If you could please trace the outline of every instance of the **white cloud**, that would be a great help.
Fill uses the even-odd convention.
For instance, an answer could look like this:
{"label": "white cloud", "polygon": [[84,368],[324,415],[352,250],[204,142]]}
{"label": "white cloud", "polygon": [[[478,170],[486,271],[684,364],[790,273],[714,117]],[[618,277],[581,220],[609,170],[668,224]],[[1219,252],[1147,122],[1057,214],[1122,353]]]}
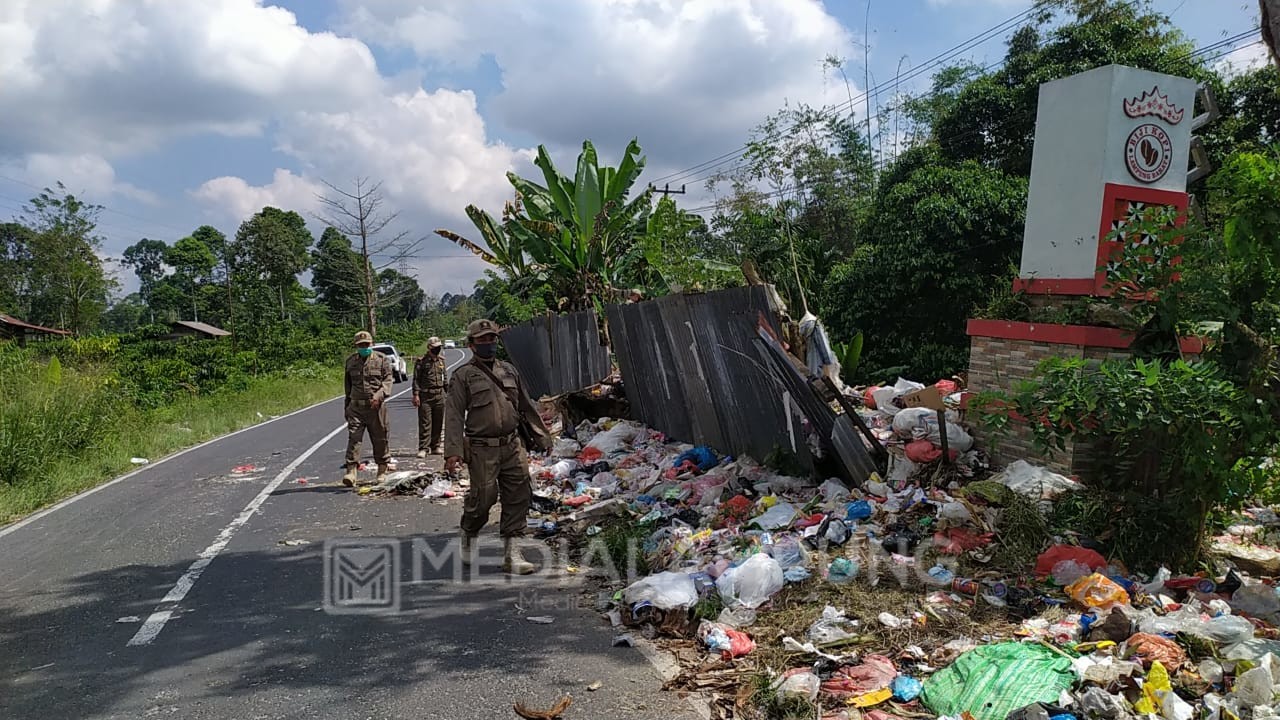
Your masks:
{"label": "white cloud", "polygon": [[[571,152],[586,138],[593,139],[604,154],[615,155],[635,135],[655,163],[681,168],[740,145],[748,131],[788,101],[821,105],[836,88],[823,78],[821,63],[826,54],[849,54],[852,39],[848,31],[815,0],[559,0],[535,3],[478,3],[467,0],[444,0],[428,11],[412,0],[344,0],[348,13],[344,26],[370,42],[414,51],[431,67],[469,66],[490,55],[501,69],[503,90],[489,105],[502,125],[532,134],[553,148]],[[842,84],[831,100],[844,96]]]}
{"label": "white cloud", "polygon": [[51,187],[61,180],[66,184],[70,192],[98,201],[112,197],[127,198],[151,205],[158,203],[159,199],[154,193],[118,179],[113,167],[102,156],[90,153],[76,154],[32,153],[19,160],[10,160],[4,164],[5,174],[14,176],[29,186],[38,187]]}
{"label": "white cloud", "polygon": [[311,33],[297,25],[291,12],[252,0],[213,0],[195,3],[148,0],[6,0],[0,7],[0,154],[96,152],[104,157],[154,148],[172,137],[209,132],[233,135],[257,134],[279,110],[310,110],[348,106],[379,90],[381,83],[372,54],[362,42],[325,33]]}
{"label": "white cloud", "polygon": [[271,182],[260,186],[252,186],[240,177],[226,176],[211,179],[192,192],[193,196],[208,206],[212,211],[238,223],[266,206],[296,211],[307,216],[317,208],[316,195],[325,189],[322,185],[299,176],[286,169],[276,169]]}

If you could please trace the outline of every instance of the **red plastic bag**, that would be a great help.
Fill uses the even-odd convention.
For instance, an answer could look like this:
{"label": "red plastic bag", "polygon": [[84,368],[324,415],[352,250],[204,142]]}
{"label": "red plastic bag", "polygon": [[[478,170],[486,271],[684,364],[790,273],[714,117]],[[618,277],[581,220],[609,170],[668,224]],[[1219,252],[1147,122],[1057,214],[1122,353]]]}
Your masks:
{"label": "red plastic bag", "polygon": [[877,409],[877,405],[873,395],[873,393],[881,388],[878,386],[873,386],[865,389],[863,396],[863,403],[866,408],[871,409]]}
{"label": "red plastic bag", "polygon": [[821,685],[821,692],[832,697],[844,699],[859,696],[889,687],[898,673],[897,669],[887,657],[876,655],[868,655],[860,665],[842,667],[833,674],[832,678]]}
{"label": "red plastic bag", "polygon": [[979,533],[963,528],[951,528],[943,532],[934,533],[933,541],[938,550],[944,554],[959,555],[967,551],[981,548],[990,544],[994,538],[993,533]]}
{"label": "red plastic bag", "polygon": [[603,457],[603,453],[599,448],[588,446],[582,450],[578,458],[581,463],[588,464],[594,463]]}
{"label": "red plastic bag", "polygon": [[1057,564],[1066,561],[1073,561],[1085,566],[1094,571],[1106,567],[1107,563],[1104,557],[1095,551],[1082,547],[1066,545],[1055,545],[1047,550],[1038,557],[1035,567],[1035,574],[1039,580],[1052,576],[1053,569]]}
{"label": "red plastic bag", "polygon": [[1158,661],[1169,670],[1175,671],[1187,661],[1187,656],[1184,650],[1175,642],[1160,636],[1144,633],[1136,633],[1126,641],[1127,649],[1138,656],[1148,669],[1153,661]]}
{"label": "red plastic bag", "polygon": [[[917,464],[931,464],[941,458],[942,452],[940,448],[934,445],[931,441],[922,439],[906,444],[905,453],[908,459]],[[949,458],[953,461],[957,459],[959,453],[953,449],[949,449]]]}
{"label": "red plastic bag", "polygon": [[939,390],[944,397],[953,394],[958,391],[958,384],[952,380],[939,380],[934,386]]}

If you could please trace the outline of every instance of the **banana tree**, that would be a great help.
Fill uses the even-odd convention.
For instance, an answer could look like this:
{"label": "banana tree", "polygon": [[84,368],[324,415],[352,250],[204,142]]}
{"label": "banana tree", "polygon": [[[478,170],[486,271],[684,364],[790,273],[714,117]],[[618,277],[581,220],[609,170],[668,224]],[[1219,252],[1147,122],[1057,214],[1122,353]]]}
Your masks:
{"label": "banana tree", "polygon": [[618,293],[618,289],[629,268],[630,249],[643,232],[651,201],[651,192],[646,190],[628,202],[628,195],[646,164],[635,139],[628,144],[618,168],[599,166],[596,150],[590,141],[584,142],[574,178],[570,179],[557,169],[544,146],[539,147],[535,164],[543,173],[544,185],[509,173],[508,177],[523,202],[525,215],[514,219],[511,230],[518,235],[534,261],[548,268],[560,291],[564,292],[570,309],[584,309]]}
{"label": "banana tree", "polygon": [[627,146],[618,167],[600,167],[595,149],[590,141],[584,142],[573,179],[564,175],[555,166],[545,146],[539,146],[535,164],[542,172],[543,185],[509,172],[508,178],[518,194],[515,202],[508,205],[500,223],[480,209],[470,206],[466,210],[488,250],[449,230],[435,231],[478,255],[513,279],[529,278],[545,281],[561,299],[560,310],[602,309],[603,300],[620,294],[619,288],[638,255],[633,250],[638,237],[643,234],[652,196],[648,189],[629,201],[628,196],[646,163],[634,138]]}

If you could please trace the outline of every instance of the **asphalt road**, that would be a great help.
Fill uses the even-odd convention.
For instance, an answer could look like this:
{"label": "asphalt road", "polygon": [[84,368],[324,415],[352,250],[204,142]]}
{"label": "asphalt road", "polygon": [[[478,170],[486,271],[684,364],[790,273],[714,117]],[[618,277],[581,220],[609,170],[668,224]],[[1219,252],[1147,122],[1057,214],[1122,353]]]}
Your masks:
{"label": "asphalt road", "polygon": [[[661,679],[639,648],[611,647],[614,632],[594,608],[595,598],[552,557],[542,556],[540,574],[515,580],[500,574],[495,524],[482,535],[485,566],[468,578],[447,552],[453,545],[461,499],[435,502],[415,497],[363,498],[337,484],[345,443],[340,402],[335,400],[204,445],[0,532],[0,718],[293,718],[489,720],[514,717],[513,701],[545,709],[566,693],[575,699],[565,718],[685,719],[698,717],[680,698],[658,690]],[[355,614],[330,612],[337,596],[326,597],[326,565],[326,541],[385,542],[399,554],[399,611]],[[391,403],[392,447],[402,469],[440,465],[439,458],[417,461],[415,411],[405,382]],[[445,351],[451,366],[466,360],[462,351]],[[527,617],[551,617],[551,624],[532,623]],[[246,464],[258,469],[237,474],[232,469]]]}

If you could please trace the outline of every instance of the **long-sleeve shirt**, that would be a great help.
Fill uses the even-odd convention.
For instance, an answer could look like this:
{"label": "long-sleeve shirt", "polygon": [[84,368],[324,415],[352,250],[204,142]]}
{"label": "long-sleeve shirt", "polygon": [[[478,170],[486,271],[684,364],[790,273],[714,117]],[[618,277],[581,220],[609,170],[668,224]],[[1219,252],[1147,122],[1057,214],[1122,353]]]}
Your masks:
{"label": "long-sleeve shirt", "polygon": [[421,399],[434,400],[443,399],[446,389],[446,368],[444,359],[441,355],[432,356],[428,354],[422,357],[416,362],[414,371],[413,390]]}
{"label": "long-sleeve shirt", "polygon": [[391,395],[394,381],[394,372],[391,361],[383,354],[375,351],[366,358],[361,358],[359,353],[352,353],[345,362],[344,385],[345,396],[347,404],[353,401],[368,403],[374,400],[384,401]]}
{"label": "long-sleeve shirt", "polygon": [[[444,452],[446,457],[462,456],[464,436],[496,438],[508,436],[517,430],[522,416],[539,433],[550,437],[531,400],[524,389],[517,370],[510,364],[495,360],[490,368],[502,387],[497,386],[482,370],[474,366],[478,359],[455,370],[449,384],[445,408],[445,423]],[[519,408],[514,407],[510,399],[513,395],[518,398]]]}

